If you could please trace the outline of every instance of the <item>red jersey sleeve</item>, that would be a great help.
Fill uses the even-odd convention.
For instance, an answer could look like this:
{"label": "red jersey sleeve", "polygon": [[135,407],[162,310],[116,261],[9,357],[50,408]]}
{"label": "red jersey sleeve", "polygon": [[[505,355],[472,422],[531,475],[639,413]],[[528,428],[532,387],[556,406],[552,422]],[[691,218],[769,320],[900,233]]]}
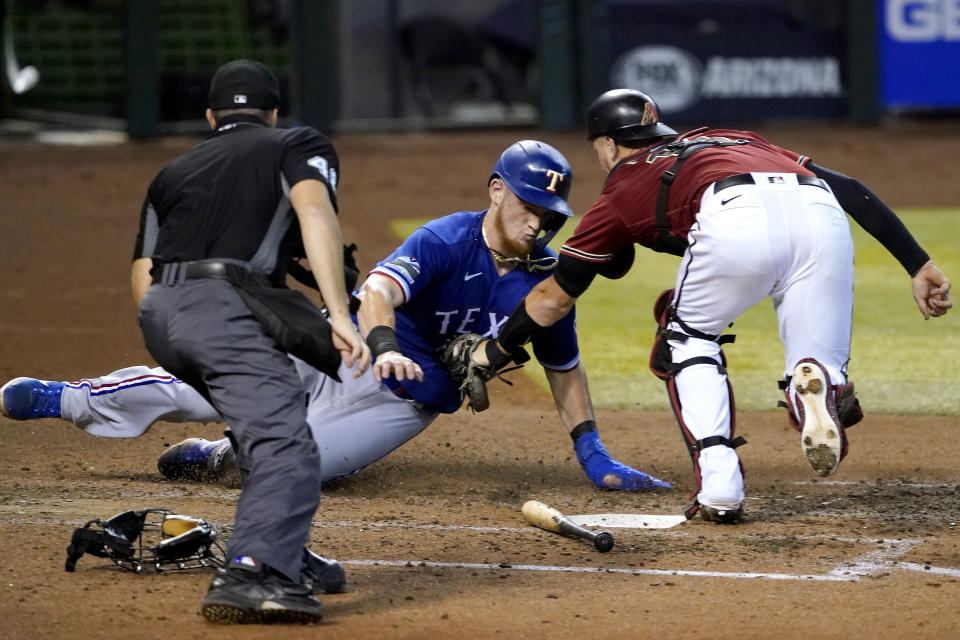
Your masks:
{"label": "red jersey sleeve", "polygon": [[579,222],[573,234],[561,248],[559,253],[582,261],[600,264],[608,262],[619,250],[633,242],[628,229],[611,200],[609,195],[604,191]]}

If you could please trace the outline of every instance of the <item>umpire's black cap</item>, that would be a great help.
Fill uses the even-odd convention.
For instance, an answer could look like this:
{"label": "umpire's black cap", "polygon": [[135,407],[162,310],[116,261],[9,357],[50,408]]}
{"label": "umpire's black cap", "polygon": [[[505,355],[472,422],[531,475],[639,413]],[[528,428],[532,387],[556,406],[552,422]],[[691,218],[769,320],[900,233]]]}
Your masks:
{"label": "umpire's black cap", "polygon": [[270,110],[279,107],[279,83],[277,77],[262,63],[247,59],[237,59],[222,65],[215,73],[211,82],[208,97],[208,107],[213,110],[224,109],[253,108]]}

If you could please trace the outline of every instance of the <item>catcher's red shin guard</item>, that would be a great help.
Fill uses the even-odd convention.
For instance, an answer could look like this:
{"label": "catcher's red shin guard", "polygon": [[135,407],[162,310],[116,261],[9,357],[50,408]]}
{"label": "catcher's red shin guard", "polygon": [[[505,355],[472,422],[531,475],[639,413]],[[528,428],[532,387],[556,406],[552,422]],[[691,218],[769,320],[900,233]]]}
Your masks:
{"label": "catcher's red shin guard", "polygon": [[[668,325],[673,321],[687,328],[676,317],[671,304],[674,290],[668,289],[661,293],[654,305],[654,317],[658,324],[657,333],[651,353],[649,364],[651,371],[659,378],[665,381],[670,404],[691,459],[697,488],[687,497],[695,502],[685,512],[687,519],[691,518],[700,510],[700,505],[696,498],[702,487],[702,479],[699,464],[700,452],[708,447],[721,445],[736,448],[747,442],[743,437],[732,438],[735,432],[735,404],[732,386],[726,376],[726,358],[720,350],[721,363],[707,356],[691,358],[679,363],[673,363],[668,340],[677,340],[684,342],[692,336],[668,329]],[[682,406],[676,384],[676,375],[683,369],[697,364],[708,364],[716,366],[720,374],[725,376],[729,400],[730,422],[729,436],[712,436],[698,440],[688,428],[683,417]],[[709,336],[694,331],[697,338],[715,341],[719,343],[732,342],[735,336]],[[742,473],[743,467],[741,462],[740,467]]]}
{"label": "catcher's red shin guard", "polygon": [[[709,447],[723,445],[734,449],[748,442],[741,436],[733,438],[721,436],[712,436],[698,440],[691,432],[683,419],[682,406],[676,386],[675,376],[671,375],[666,381],[666,387],[672,410],[691,459],[696,486],[694,490],[688,495],[688,499],[693,500],[691,506],[685,511],[685,515],[689,519],[695,516],[701,505],[696,499],[702,488],[702,479],[700,470],[699,461],[701,451]],[[727,379],[727,385],[730,402],[730,435],[735,434],[735,407],[732,387]],[[740,468],[743,474],[743,466],[741,461]]]}

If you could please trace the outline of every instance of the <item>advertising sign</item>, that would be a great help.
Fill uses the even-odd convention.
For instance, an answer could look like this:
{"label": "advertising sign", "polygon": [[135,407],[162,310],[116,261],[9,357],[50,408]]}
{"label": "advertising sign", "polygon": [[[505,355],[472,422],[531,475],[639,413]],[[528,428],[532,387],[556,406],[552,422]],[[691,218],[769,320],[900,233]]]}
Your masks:
{"label": "advertising sign", "polygon": [[779,117],[783,118],[838,117],[845,113],[842,61],[843,51],[839,25],[829,28],[804,25],[791,15],[789,3],[779,0],[730,0],[726,2],[678,0],[668,3],[635,1],[612,2],[608,8],[613,58],[609,71],[609,86],[640,89],[654,97],[663,112],[675,120],[714,122]]}
{"label": "advertising sign", "polygon": [[880,92],[883,105],[890,109],[939,109],[960,107],[960,0],[877,0],[878,8],[879,60]]}

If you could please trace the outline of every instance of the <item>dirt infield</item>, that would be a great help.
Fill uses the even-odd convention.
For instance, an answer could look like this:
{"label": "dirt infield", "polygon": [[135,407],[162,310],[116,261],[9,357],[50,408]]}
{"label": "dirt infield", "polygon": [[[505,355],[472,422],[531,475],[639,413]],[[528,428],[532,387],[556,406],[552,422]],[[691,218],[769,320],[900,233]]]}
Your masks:
{"label": "dirt infield", "polygon": [[[443,417],[408,445],[362,472],[327,488],[313,531],[313,547],[347,563],[349,592],[322,598],[327,613],[320,627],[228,628],[204,623],[198,605],[210,577],[205,572],[135,576],[91,555],[81,558],[76,573],[64,573],[65,552],[73,527],[129,509],[164,506],[228,526],[237,489],[162,480],[154,464],[163,447],[190,435],[219,437],[216,425],[158,424],[141,439],[121,441],[92,438],[58,419],[23,423],[0,418],[0,638],[106,638],[128,633],[136,638],[592,638],[950,638],[960,636],[960,545],[955,418],[869,415],[850,432],[851,455],[830,479],[815,479],[802,457],[796,436],[779,413],[741,413],[737,424],[751,444],[740,450],[746,468],[748,522],[725,528],[693,520],[665,530],[611,529],[617,544],[610,553],[524,525],[518,509],[527,499],[538,499],[570,514],[611,513],[679,514],[691,485],[690,465],[669,412],[600,412],[598,423],[612,454],[673,483],[678,488],[658,495],[600,492],[587,483],[548,396],[514,374],[517,387],[494,386],[491,411]],[[129,294],[129,265],[143,191],[156,171],[192,141],[174,141],[113,147],[57,148],[0,140],[0,382],[18,375],[71,380],[150,361],[142,345]],[[343,167],[340,197],[345,238],[359,242],[361,266],[368,267],[396,244],[386,221],[394,217],[426,217],[486,206],[485,179],[498,153],[515,138],[540,136],[568,154],[577,176],[571,203],[582,212],[598,192],[603,178],[581,136],[509,131],[459,134],[351,136],[336,139]],[[893,206],[957,206],[960,184],[955,177],[960,127],[939,123],[860,130],[828,126],[759,128],[773,140],[863,179]]]}

